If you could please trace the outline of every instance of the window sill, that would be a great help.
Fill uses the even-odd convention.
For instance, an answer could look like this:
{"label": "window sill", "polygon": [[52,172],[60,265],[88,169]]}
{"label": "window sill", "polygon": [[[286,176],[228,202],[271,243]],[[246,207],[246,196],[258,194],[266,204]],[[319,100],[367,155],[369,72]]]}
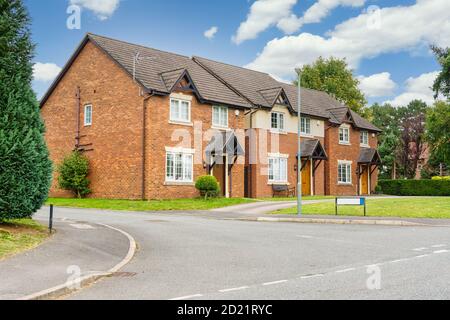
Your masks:
{"label": "window sill", "polygon": [[353,186],[353,183],[338,183],[338,186]]}
{"label": "window sill", "polygon": [[228,127],[214,126],[214,125],[210,128],[214,130],[228,131],[232,131],[233,130]]}
{"label": "window sill", "polygon": [[170,122],[169,120],[169,124],[176,125],[188,126],[193,127],[193,123],[192,122],[188,122],[176,121],[171,120]]}
{"label": "window sill", "polygon": [[193,186],[196,184],[193,182],[176,182],[166,181],[164,184],[164,186]]}
{"label": "window sill", "polygon": [[273,182],[268,182],[268,185],[272,186],[273,185],[283,185],[290,186],[290,183],[288,182],[280,182],[282,181],[278,182],[272,181]]}
{"label": "window sill", "polygon": [[285,131],[278,130],[274,129],[272,129],[269,131],[273,134],[285,135],[289,134]]}
{"label": "window sill", "polygon": [[360,144],[360,147],[363,148],[371,148],[370,145],[366,144]]}
{"label": "window sill", "polygon": [[347,146],[351,146],[351,143],[343,142],[339,142],[339,145]]}

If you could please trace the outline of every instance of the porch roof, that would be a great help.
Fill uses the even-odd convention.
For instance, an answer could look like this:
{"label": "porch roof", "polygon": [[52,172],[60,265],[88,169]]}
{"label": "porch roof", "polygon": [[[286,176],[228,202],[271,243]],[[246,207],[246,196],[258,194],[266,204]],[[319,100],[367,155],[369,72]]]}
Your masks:
{"label": "porch roof", "polygon": [[358,162],[360,164],[368,164],[381,165],[381,158],[377,150],[376,149],[368,148],[363,148],[360,153],[360,154]]}
{"label": "porch roof", "polygon": [[307,158],[317,160],[327,160],[328,158],[327,154],[320,141],[321,140],[315,139],[302,139],[301,142],[301,157],[303,158]]}
{"label": "porch roof", "polygon": [[221,132],[214,135],[206,148],[206,156],[224,156],[226,155],[231,156],[237,156],[244,155],[245,153],[234,132],[228,131],[226,132]]}

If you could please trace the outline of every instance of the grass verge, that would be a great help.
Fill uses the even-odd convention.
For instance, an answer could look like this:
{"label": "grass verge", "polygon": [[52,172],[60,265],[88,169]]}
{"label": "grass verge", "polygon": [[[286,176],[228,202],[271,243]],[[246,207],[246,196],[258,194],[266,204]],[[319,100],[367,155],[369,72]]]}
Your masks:
{"label": "grass verge", "polygon": [[[272,198],[260,198],[257,200],[270,201],[297,201],[297,198],[295,197],[274,197]],[[320,200],[335,199],[335,197],[333,196],[303,196],[302,199],[303,201],[316,200]]]}
{"label": "grass verge", "polygon": [[229,199],[223,198],[211,199],[205,200],[201,198],[189,199],[163,200],[136,201],[124,200],[89,199],[74,199],[50,198],[46,203],[62,207],[85,208],[127,211],[163,211],[186,210],[208,210],[230,206],[241,204],[254,202],[254,200],[241,198],[233,198]]}
{"label": "grass verge", "polygon": [[[378,217],[422,218],[445,218],[450,219],[450,197],[408,198],[367,199],[367,216]],[[304,214],[309,215],[334,215],[335,210],[335,206],[334,202],[325,202],[327,203],[310,204],[303,207]],[[339,215],[346,216],[363,216],[363,207],[357,207],[343,206],[339,208]],[[290,208],[274,212],[274,214],[297,214],[297,208]]]}
{"label": "grass verge", "polygon": [[21,219],[19,220],[13,220],[0,222],[0,260],[5,258],[35,247],[45,240],[48,236],[47,229],[43,226],[31,219]]}

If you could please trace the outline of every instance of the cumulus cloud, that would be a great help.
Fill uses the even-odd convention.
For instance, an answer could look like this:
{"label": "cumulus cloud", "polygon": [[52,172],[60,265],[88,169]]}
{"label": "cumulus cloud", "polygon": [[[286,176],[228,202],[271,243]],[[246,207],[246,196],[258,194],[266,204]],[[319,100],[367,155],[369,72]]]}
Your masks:
{"label": "cumulus cloud", "polygon": [[71,5],[77,5],[81,7],[91,11],[101,20],[105,20],[111,17],[116,10],[119,6],[120,0],[70,0]]}
{"label": "cumulus cloud", "polygon": [[247,17],[246,21],[242,22],[236,34],[232,39],[237,45],[247,40],[255,39],[258,35],[269,27],[276,26],[286,34],[291,34],[299,30],[304,24],[313,23],[317,23],[327,16],[335,8],[341,6],[347,6],[358,7],[363,6],[366,0],[319,0],[305,12],[304,17],[299,17],[293,13],[293,7],[297,4],[298,0],[256,0],[253,4]]}
{"label": "cumulus cloud", "polygon": [[384,102],[397,107],[400,106],[405,106],[413,100],[418,99],[430,104],[434,103],[434,93],[432,89],[433,84],[439,73],[438,70],[434,72],[426,73],[421,75],[417,77],[411,77],[405,81],[405,92],[396,97],[392,100]]}
{"label": "cumulus cloud", "polygon": [[35,81],[49,82],[54,80],[60,72],[61,71],[61,67],[53,63],[43,63],[37,62],[33,67],[33,76]]}
{"label": "cumulus cloud", "polygon": [[450,0],[417,0],[416,4],[408,6],[400,6],[383,8],[378,11],[367,11],[338,25],[324,37],[307,33],[274,39],[266,44],[263,50],[253,62],[246,66],[250,68],[274,74],[280,77],[287,78],[292,76],[295,68],[313,62],[320,56],[327,58],[331,56],[345,58],[352,68],[356,68],[362,59],[375,57],[385,53],[413,50],[418,47],[432,43],[445,47],[450,45]]}
{"label": "cumulus cloud", "polygon": [[391,74],[388,72],[382,72],[384,73],[375,74],[366,77],[364,76],[359,76],[358,79],[360,82],[359,87],[366,96],[370,98],[381,97],[392,96],[394,91],[397,86],[395,82],[391,78]]}
{"label": "cumulus cloud", "polygon": [[218,27],[214,26],[204,32],[204,35],[207,39],[212,40],[215,36],[218,31]]}

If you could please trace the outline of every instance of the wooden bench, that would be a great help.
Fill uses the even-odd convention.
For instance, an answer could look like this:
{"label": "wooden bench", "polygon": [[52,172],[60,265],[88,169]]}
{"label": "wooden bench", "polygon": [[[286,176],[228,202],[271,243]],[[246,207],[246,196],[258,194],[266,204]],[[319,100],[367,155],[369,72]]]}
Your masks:
{"label": "wooden bench", "polygon": [[296,193],[296,189],[295,187],[291,187],[291,188],[287,185],[272,185],[273,193],[273,197],[277,196],[278,195],[284,195],[287,197],[295,197]]}

